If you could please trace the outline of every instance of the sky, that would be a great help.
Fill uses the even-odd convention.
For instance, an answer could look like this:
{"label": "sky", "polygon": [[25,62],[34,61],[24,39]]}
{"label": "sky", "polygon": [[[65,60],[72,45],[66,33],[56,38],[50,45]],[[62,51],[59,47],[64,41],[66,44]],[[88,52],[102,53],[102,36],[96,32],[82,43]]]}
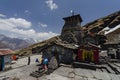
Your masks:
{"label": "sky", "polygon": [[120,0],[0,0],[0,34],[3,34],[10,37],[14,38],[33,39],[37,41],[41,41],[52,37],[61,34],[61,31],[64,24],[63,17],[71,16],[72,15],[70,11],[73,10],[74,12],[74,14],[80,14],[83,20],[82,25],[84,25],[87,23],[95,20],[108,15],[115,12],[120,10]]}

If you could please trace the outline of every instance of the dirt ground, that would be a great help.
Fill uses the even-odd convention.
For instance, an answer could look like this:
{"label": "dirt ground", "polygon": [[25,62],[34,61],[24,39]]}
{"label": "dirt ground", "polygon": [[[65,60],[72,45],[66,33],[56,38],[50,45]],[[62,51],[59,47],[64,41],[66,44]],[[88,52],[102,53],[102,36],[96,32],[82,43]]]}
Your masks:
{"label": "dirt ground", "polygon": [[40,55],[33,55],[35,56],[31,56],[31,61],[30,65],[27,65],[28,61],[28,57],[23,58],[19,59],[16,61],[11,62],[14,64],[11,64],[12,68],[11,70],[3,72],[0,72],[0,78],[5,77],[10,77],[11,78],[16,77],[21,79],[19,80],[37,80],[33,77],[29,76],[30,73],[38,69],[38,66],[35,65],[39,64],[35,62],[36,58],[40,58],[42,56]]}
{"label": "dirt ground", "polygon": [[[0,72],[0,80],[2,80],[3,77],[9,77],[11,78],[16,77],[20,79],[21,80],[118,80],[120,79],[120,75],[111,74],[104,72],[95,71],[87,69],[75,68],[66,67],[62,66],[57,69],[52,73],[48,75],[46,75],[46,74],[41,77],[37,78],[39,79],[30,76],[30,73],[36,70],[38,70],[38,66],[35,65],[40,64],[35,62],[36,58],[40,58],[42,56],[40,55],[35,55],[31,56],[31,64],[29,65],[27,65],[28,59],[28,57],[23,58],[18,60],[19,61],[13,61],[14,64],[10,65],[12,66],[12,69],[8,71],[2,72]],[[12,80],[10,79],[5,79],[8,80]]]}

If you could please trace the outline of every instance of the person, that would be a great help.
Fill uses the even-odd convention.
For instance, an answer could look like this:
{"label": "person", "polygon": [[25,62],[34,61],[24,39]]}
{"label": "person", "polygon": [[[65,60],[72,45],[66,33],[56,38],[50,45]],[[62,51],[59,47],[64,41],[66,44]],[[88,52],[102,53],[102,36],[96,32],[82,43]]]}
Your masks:
{"label": "person", "polygon": [[43,63],[42,61],[43,67],[43,68],[46,72],[48,68],[48,59],[47,58],[43,58]]}
{"label": "person", "polygon": [[116,52],[116,58],[119,59],[120,59],[120,49],[118,48]]}
{"label": "person", "polygon": [[35,62],[39,63],[39,61],[37,57],[35,61]]}
{"label": "person", "polygon": [[42,63],[43,59],[41,56],[39,59],[39,63]]}
{"label": "person", "polygon": [[28,60],[28,65],[30,65],[30,62],[31,60],[29,55]]}
{"label": "person", "polygon": [[18,56],[16,55],[14,55],[10,58],[13,60],[18,60]]}

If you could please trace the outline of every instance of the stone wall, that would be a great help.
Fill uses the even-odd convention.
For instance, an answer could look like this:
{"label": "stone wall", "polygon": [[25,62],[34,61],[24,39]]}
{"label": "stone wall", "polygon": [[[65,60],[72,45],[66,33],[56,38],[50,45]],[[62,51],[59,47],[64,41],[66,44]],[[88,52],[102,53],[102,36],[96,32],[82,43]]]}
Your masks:
{"label": "stone wall", "polygon": [[71,63],[73,60],[73,54],[74,54],[73,50],[65,48],[61,46],[56,45],[52,45],[54,46],[51,46],[42,51],[43,55],[43,57],[46,57],[50,60],[54,55],[57,59],[58,57],[58,62],[61,63]]}
{"label": "stone wall", "polygon": [[64,41],[70,43],[77,44],[81,44],[82,42],[82,38],[84,35],[84,33],[81,27],[81,25],[82,19],[80,15],[78,14],[79,15],[75,15],[63,18],[65,22],[61,33],[61,37],[62,41]]}
{"label": "stone wall", "polygon": [[107,43],[111,44],[114,43],[120,43],[120,28],[106,35],[107,39]]}

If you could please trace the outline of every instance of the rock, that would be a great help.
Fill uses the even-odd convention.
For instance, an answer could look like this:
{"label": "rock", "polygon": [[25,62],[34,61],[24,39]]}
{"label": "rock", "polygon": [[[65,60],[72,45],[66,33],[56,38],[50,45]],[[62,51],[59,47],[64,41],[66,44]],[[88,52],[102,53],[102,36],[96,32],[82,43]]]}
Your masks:
{"label": "rock", "polygon": [[75,73],[73,72],[69,72],[68,77],[71,78],[75,78]]}
{"label": "rock", "polygon": [[48,67],[48,68],[52,69],[56,69],[58,67],[58,63],[56,58],[54,57],[53,56],[50,60]]}

